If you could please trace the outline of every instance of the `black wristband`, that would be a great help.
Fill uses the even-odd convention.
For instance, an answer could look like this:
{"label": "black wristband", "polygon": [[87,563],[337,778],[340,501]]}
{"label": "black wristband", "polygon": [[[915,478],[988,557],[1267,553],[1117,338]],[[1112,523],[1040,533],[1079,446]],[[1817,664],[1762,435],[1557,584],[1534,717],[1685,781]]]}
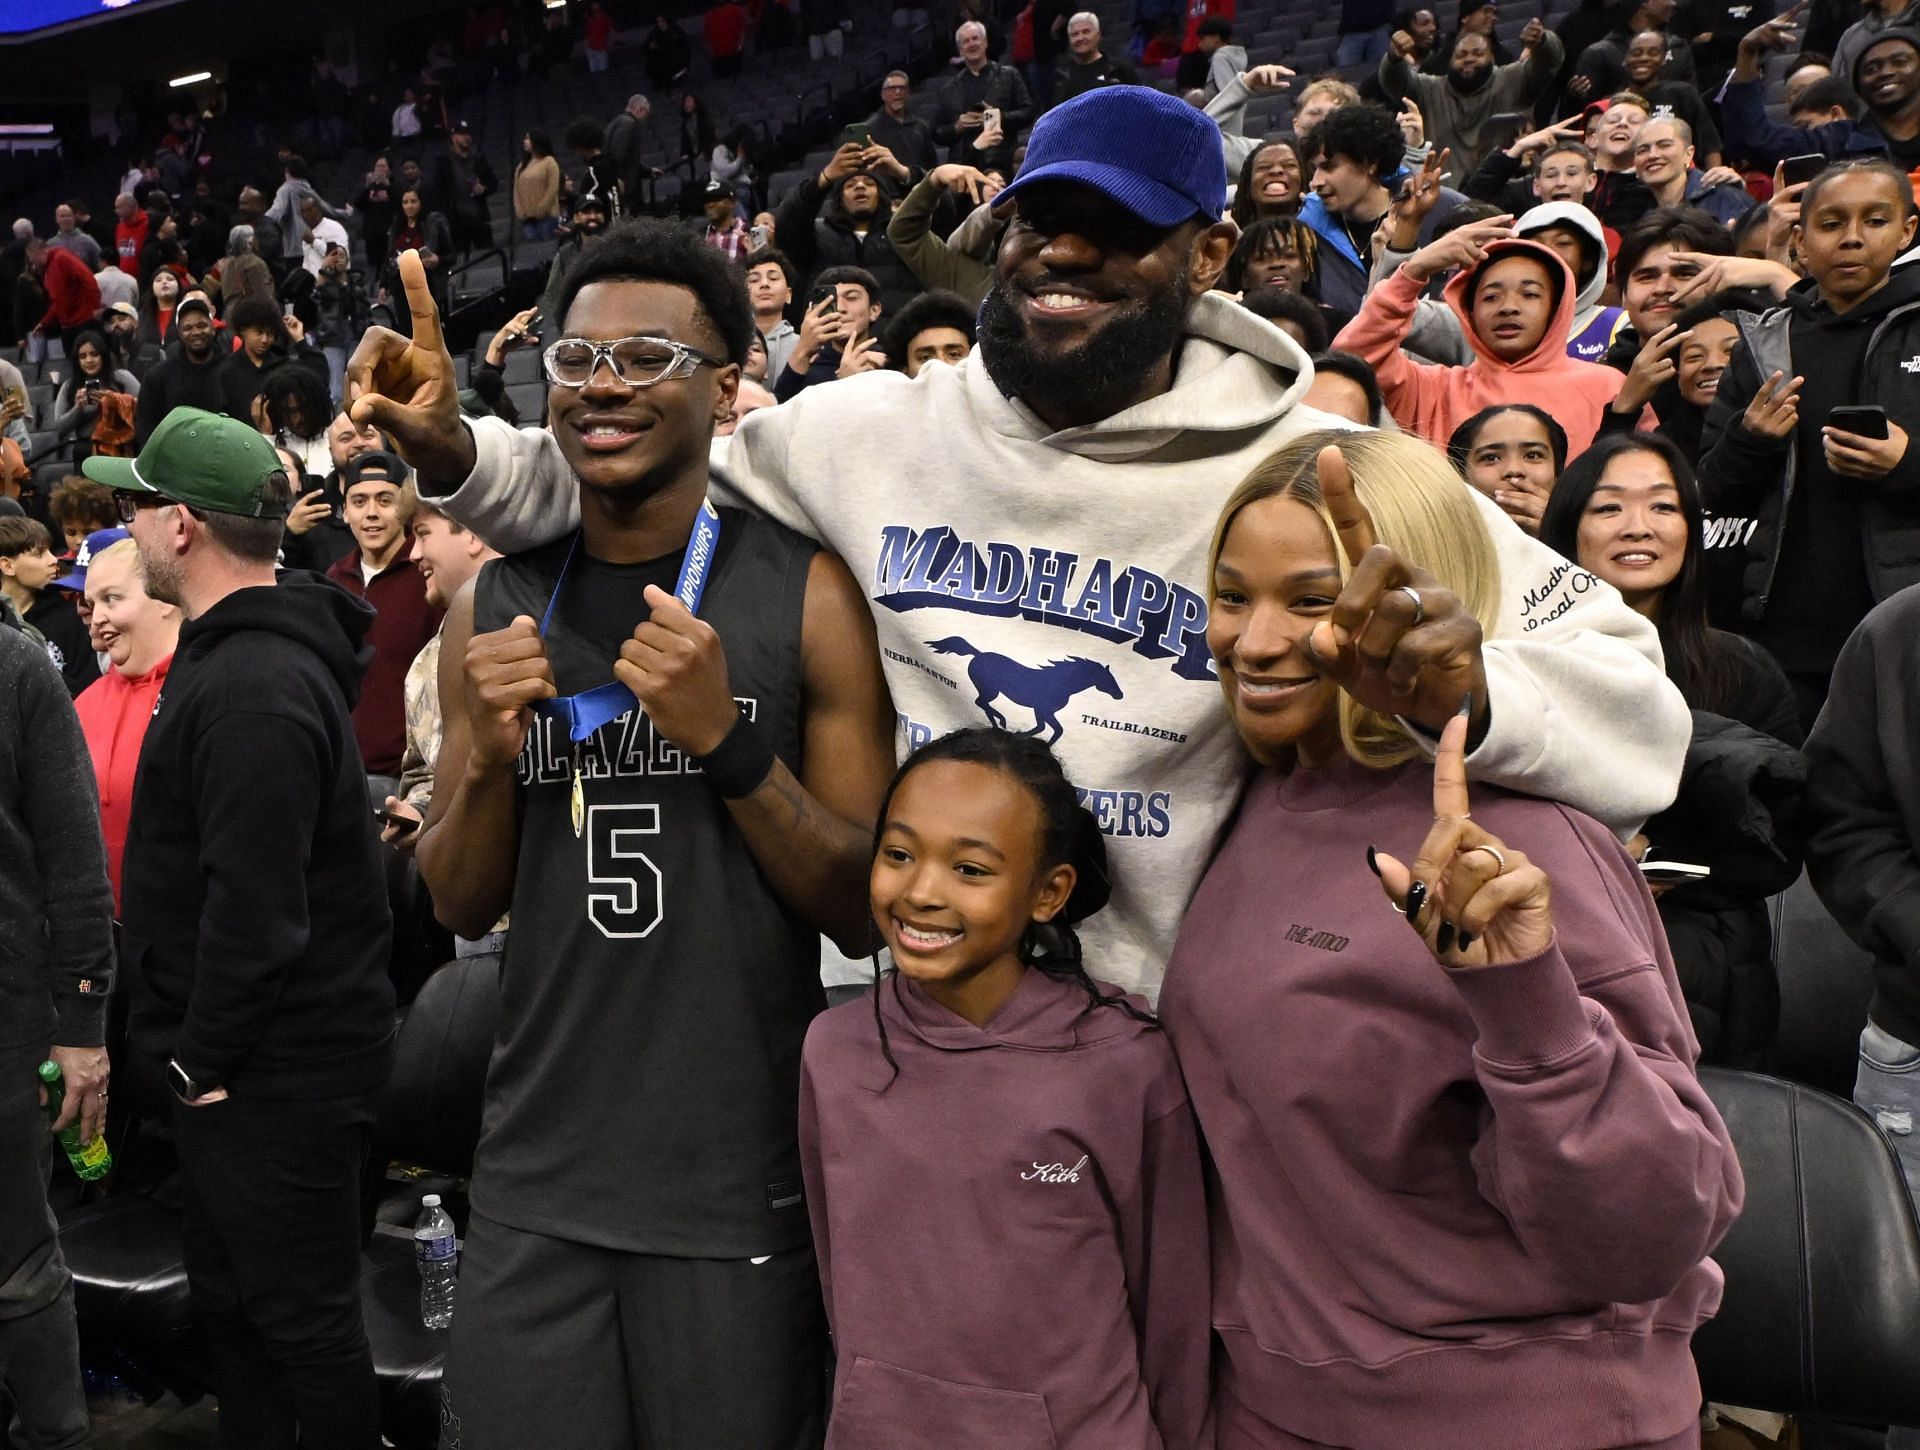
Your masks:
{"label": "black wristband", "polygon": [[737,719],[719,745],[707,755],[691,757],[719,796],[727,800],[736,800],[750,795],[764,783],[773,770],[776,757],[768,737],[743,713]]}

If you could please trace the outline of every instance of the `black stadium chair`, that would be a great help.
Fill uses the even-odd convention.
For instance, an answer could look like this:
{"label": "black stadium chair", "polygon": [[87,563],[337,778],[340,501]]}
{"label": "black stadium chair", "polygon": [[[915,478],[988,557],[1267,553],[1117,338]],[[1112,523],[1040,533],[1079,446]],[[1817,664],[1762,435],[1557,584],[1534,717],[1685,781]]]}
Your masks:
{"label": "black stadium chair", "polygon": [[[61,1245],[73,1278],[82,1336],[90,1345],[111,1347],[145,1375],[190,1401],[212,1391],[180,1261],[177,1209],[160,1195],[130,1193],[84,1206],[61,1217]],[[381,1188],[386,1162],[395,1157],[464,1179],[469,1176],[480,1130],[482,1092],[498,1014],[499,958],[486,955],[450,963],[427,980],[400,1028],[393,1071],[379,1114],[369,1172],[370,1187]],[[376,1232],[363,1255],[362,1306],[381,1394],[383,1431],[397,1450],[429,1450],[438,1443],[441,1371],[448,1335],[421,1325],[411,1237]]]}
{"label": "black stadium chair", "polygon": [[1920,1424],[1920,1225],[1893,1149],[1875,1124],[1850,1103],[1813,1089],[1767,1076],[1707,1068],[1699,1076],[1727,1124],[1744,1169],[1745,1209],[1713,1256],[1726,1275],[1725,1297],[1717,1316],[1695,1334],[1694,1351],[1706,1400],[1822,1420],[1869,1424]]}

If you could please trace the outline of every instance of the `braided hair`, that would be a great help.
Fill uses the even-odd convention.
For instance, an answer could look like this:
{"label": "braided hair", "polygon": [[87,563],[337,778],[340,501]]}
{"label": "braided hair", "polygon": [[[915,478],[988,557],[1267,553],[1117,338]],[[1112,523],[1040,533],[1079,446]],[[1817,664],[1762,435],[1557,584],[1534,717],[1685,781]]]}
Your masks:
{"label": "braided hair", "polygon": [[[920,766],[942,761],[983,765],[1011,776],[1035,799],[1042,825],[1039,864],[1043,871],[1065,864],[1075,867],[1076,881],[1066,903],[1052,920],[1029,922],[1017,949],[1021,963],[1056,979],[1079,983],[1092,1006],[1117,1008],[1140,1022],[1155,1023],[1157,1019],[1117,994],[1104,993],[1085,970],[1080,941],[1071,924],[1093,915],[1106,904],[1112,894],[1104,839],[1094,818],[1079,802],[1077,793],[1050,748],[1036,738],[988,726],[956,730],[918,749],[901,764],[882,798],[875,830],[874,851],[877,855],[893,800],[903,781]],[[879,1004],[883,970],[878,949],[872,955],[874,971],[873,1009],[882,1051],[895,1079],[899,1073]]]}

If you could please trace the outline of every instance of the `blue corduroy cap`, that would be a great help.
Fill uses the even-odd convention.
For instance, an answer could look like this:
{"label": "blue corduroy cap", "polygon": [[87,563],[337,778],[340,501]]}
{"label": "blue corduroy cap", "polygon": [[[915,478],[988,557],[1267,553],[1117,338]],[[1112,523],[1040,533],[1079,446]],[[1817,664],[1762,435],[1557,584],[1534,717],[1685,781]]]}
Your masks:
{"label": "blue corduroy cap", "polygon": [[1033,127],[1023,165],[1016,179],[999,195],[1004,199],[1042,181],[1070,181],[1088,185],[1152,226],[1170,227],[1199,216],[1217,220],[1226,208],[1226,175],[1220,133],[1212,118],[1180,99],[1143,86],[1119,85],[1089,91],[1048,111]]}

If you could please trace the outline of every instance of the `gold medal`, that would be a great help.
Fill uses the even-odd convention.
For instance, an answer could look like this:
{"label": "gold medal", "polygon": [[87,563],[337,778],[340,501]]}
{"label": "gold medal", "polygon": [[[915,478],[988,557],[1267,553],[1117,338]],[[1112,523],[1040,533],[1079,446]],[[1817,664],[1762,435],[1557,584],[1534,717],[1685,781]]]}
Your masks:
{"label": "gold medal", "polygon": [[583,835],[585,814],[584,791],[580,763],[580,751],[577,741],[574,749],[573,772],[570,803],[571,823],[577,840]]}

